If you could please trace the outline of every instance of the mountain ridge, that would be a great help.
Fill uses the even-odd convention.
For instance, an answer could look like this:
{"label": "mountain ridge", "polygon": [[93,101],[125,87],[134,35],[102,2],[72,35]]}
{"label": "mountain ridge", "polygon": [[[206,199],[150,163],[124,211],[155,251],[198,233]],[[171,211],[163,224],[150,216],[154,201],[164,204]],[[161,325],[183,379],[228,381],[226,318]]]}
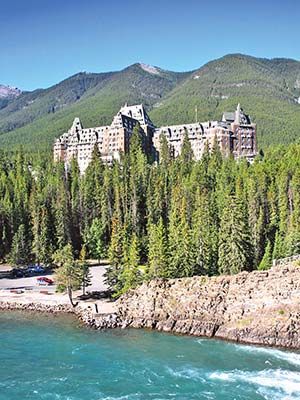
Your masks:
{"label": "mountain ridge", "polygon": [[237,54],[229,54],[205,64],[196,70],[185,72],[174,72],[141,63],[135,63],[119,71],[96,73],[79,72],[51,87],[23,93],[0,109],[0,146],[8,148],[21,144],[28,148],[37,146],[42,149],[51,148],[54,139],[69,128],[74,117],[78,115],[86,128],[110,123],[113,116],[124,103],[143,103],[157,126],[171,124],[193,122],[195,118],[195,107],[198,107],[198,120],[220,119],[223,112],[233,110],[239,102],[258,125],[258,142],[261,147],[266,147],[271,144],[289,143],[299,139],[300,131],[300,62],[292,59],[278,58],[270,59]]}

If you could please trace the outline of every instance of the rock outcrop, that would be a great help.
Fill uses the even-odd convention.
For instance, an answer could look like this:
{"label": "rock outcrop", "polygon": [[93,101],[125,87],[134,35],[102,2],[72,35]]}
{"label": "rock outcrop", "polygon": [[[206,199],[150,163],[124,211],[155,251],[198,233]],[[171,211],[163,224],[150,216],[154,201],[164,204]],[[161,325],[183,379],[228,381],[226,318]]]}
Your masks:
{"label": "rock outcrop", "polygon": [[13,87],[0,84],[0,98],[8,98],[10,99],[18,97],[21,93],[22,93],[20,89]]}
{"label": "rock outcrop", "polygon": [[100,330],[105,329],[110,329],[119,328],[122,326],[122,322],[119,317],[116,313],[94,314],[94,313],[86,309],[82,310],[79,309],[76,313],[77,315],[84,324],[92,328]]}
{"label": "rock outcrop", "polygon": [[123,328],[128,327],[157,329],[162,331],[227,339],[239,342],[296,348],[300,348],[300,266],[296,265],[274,267],[267,271],[243,272],[234,276],[204,277],[197,277],[169,280],[156,280],[145,283],[136,289],[128,292],[119,299],[117,304],[118,316]]}

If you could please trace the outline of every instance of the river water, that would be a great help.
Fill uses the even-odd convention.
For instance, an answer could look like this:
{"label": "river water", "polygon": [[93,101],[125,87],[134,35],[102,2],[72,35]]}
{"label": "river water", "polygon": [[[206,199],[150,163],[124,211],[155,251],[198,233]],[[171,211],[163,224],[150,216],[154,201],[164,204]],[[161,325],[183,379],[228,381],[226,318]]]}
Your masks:
{"label": "river water", "polygon": [[112,330],[104,332],[94,331],[81,326],[78,321],[69,316],[34,315],[18,312],[1,312],[0,317],[0,400],[40,399],[59,400],[145,400],[149,399],[172,400],[212,399],[221,400],[248,399],[254,400],[259,399],[277,400],[300,399],[300,353],[260,347],[235,344],[216,340],[179,336],[141,330]]}

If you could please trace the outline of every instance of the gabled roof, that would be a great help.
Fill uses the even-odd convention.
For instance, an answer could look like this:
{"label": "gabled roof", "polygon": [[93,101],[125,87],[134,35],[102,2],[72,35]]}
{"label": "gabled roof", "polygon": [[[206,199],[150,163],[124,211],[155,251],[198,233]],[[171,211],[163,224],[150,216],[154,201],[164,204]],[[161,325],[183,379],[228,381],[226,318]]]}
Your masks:
{"label": "gabled roof", "polygon": [[151,120],[142,104],[129,106],[126,104],[120,109],[120,113],[136,120],[142,125],[148,125],[152,127],[154,127],[154,125]]}
{"label": "gabled roof", "polygon": [[79,118],[77,117],[76,117],[73,122],[69,132],[71,133],[75,133],[78,132],[78,131],[83,129],[83,127]]}

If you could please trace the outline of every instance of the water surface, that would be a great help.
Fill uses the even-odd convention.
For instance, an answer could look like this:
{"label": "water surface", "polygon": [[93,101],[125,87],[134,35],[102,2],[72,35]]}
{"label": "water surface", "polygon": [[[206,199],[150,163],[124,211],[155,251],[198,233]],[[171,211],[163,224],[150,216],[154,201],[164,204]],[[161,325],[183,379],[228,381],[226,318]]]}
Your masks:
{"label": "water surface", "polygon": [[0,400],[38,399],[61,400],[145,400],[150,399],[171,400],[214,399],[218,400],[259,399],[277,400],[300,399],[300,353],[260,347],[248,346],[207,339],[170,335],[151,331],[137,330],[112,330],[104,332],[94,331],[80,326],[77,320],[67,316],[34,315],[18,312],[0,314]]}

